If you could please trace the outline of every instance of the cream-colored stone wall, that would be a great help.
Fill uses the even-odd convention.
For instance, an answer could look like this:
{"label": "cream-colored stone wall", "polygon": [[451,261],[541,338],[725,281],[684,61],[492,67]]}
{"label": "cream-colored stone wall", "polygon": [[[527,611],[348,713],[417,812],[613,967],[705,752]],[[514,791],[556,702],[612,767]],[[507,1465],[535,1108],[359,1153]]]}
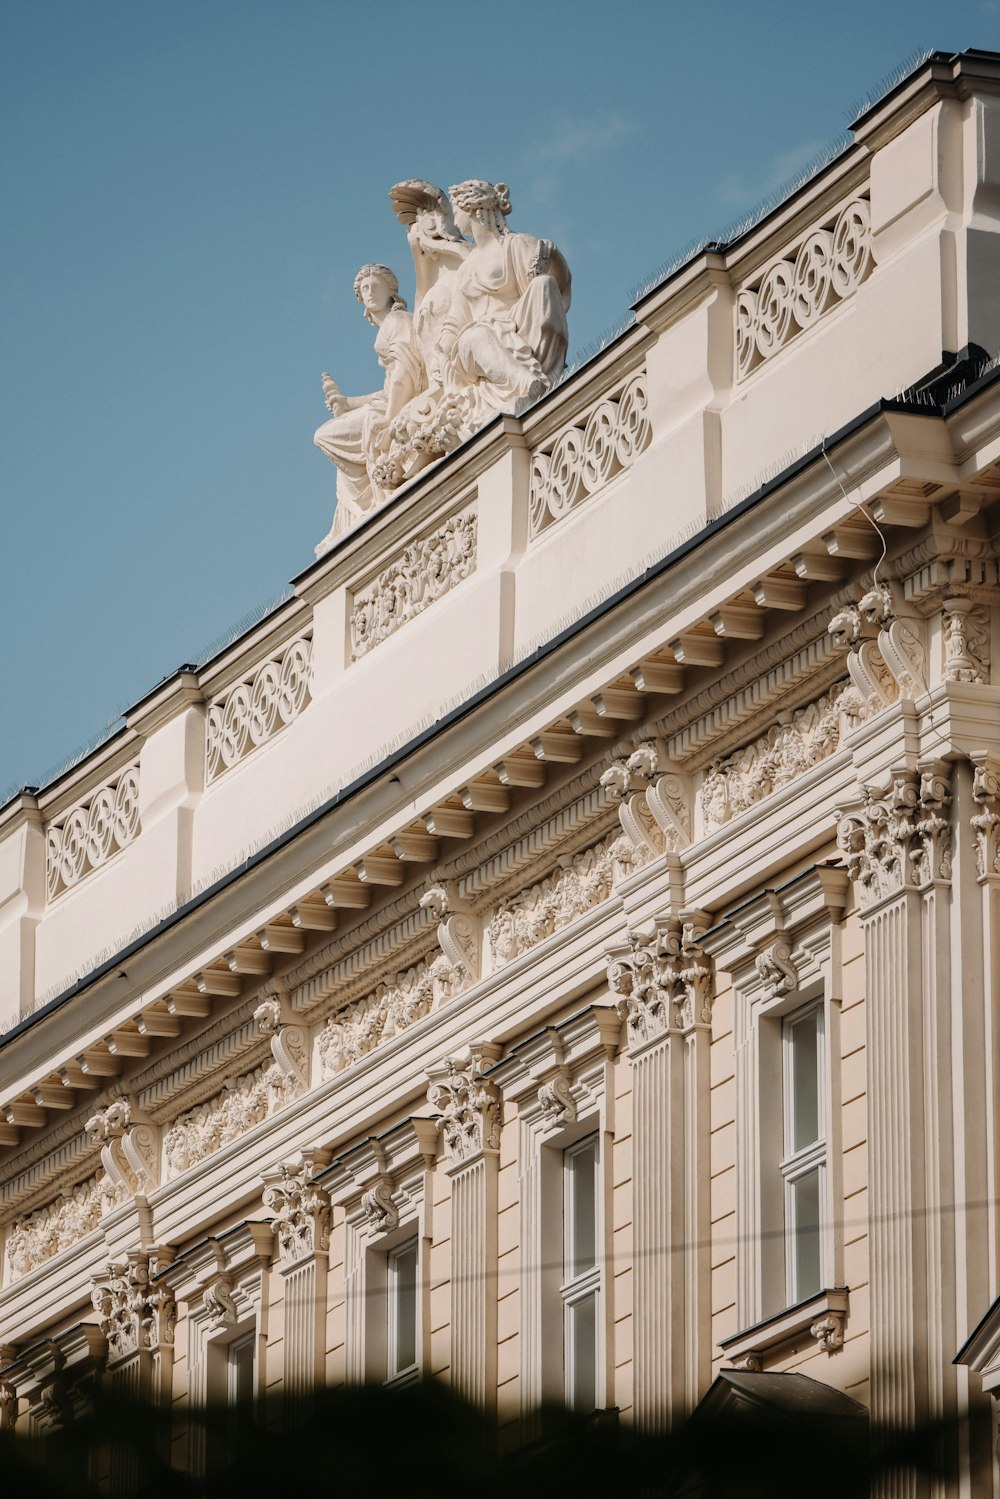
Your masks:
{"label": "cream-colored stone wall", "polygon": [[[968,60],[959,91],[937,63],[863,121],[858,144],[728,252],[706,252],[641,301],[635,326],[523,418],[499,418],[301,576],[291,601],[206,667],[167,683],[130,713],[127,731],[42,793],[0,813],[0,1024],[29,1017],[0,1040],[0,1382],[30,1422],[58,1369],[131,1368],[104,1302],[123,1275],[157,1318],[154,1368],[182,1409],[235,1328],[260,1330],[259,1393],[378,1376],[363,1301],[369,1264],[416,1226],[422,1249],[421,1371],[476,1393],[514,1442],[535,1399],[561,1390],[557,1308],[540,1278],[562,1215],[541,1166],[593,1124],[603,1132],[603,1404],[646,1431],[688,1412],[732,1362],[832,1385],[899,1424],[959,1398],[951,1358],[999,1289],[996,1214],[954,1214],[964,1198],[996,1199],[993,961],[1000,789],[996,508],[1000,495],[1000,386],[989,370],[950,404],[882,402],[966,339],[1000,337],[997,295],[962,257],[992,223],[994,65]],[[808,1314],[776,1304],[753,1132],[774,1102],[755,1024],[790,1012],[802,994],[825,1004],[832,1092],[828,1150],[836,1279]],[[773,303],[774,337],[749,354],[737,317],[863,200],[875,229],[852,281],[793,327]],[[642,419],[602,480],[573,459],[595,411],[644,388]],[[420,585],[424,544],[476,513],[475,548],[396,624],[400,568]],[[138,766],[138,813],[116,844],[95,820],[84,855],[68,839]],[[265,701],[251,735],[248,702],[290,660],[286,718]],[[63,1243],[74,1190],[107,1180],[107,1197]],[[947,1275],[963,1292],[938,1314]]]}

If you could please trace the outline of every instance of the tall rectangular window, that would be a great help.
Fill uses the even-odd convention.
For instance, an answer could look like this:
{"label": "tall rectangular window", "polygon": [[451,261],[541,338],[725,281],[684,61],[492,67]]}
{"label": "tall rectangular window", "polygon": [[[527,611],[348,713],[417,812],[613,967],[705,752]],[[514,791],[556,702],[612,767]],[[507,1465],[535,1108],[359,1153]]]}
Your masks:
{"label": "tall rectangular window", "polygon": [[229,1405],[248,1411],[253,1404],[256,1331],[251,1331],[229,1344],[227,1350],[227,1400]]}
{"label": "tall rectangular window", "polygon": [[418,1378],[418,1240],[412,1239],[389,1252],[387,1260],[387,1382],[407,1383]]}
{"label": "tall rectangular window", "polygon": [[824,1288],[822,1204],[824,1200],[827,1157],[826,1124],[825,1049],[822,1006],[818,1003],[787,1016],[782,1025],[782,1087],[784,1118],[784,1148],[780,1168],[784,1192],[784,1204],[786,1288],[789,1304],[801,1302]]}
{"label": "tall rectangular window", "polygon": [[600,1197],[599,1190],[599,1140],[594,1134],[563,1151],[564,1200],[563,1205],[564,1236],[562,1298],[563,1303],[565,1390],[566,1403],[575,1410],[590,1411],[596,1407],[598,1394],[600,1268],[598,1258]]}

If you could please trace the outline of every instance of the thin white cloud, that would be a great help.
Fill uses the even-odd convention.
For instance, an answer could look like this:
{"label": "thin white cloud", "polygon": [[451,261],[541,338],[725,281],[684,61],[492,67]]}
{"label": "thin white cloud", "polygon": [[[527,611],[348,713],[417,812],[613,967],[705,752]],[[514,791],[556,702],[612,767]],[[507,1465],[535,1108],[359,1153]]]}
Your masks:
{"label": "thin white cloud", "polygon": [[737,208],[744,207],[765,197],[796,177],[821,151],[826,143],[820,139],[811,139],[798,146],[779,153],[771,159],[761,179],[750,182],[734,175],[722,180],[719,189],[719,198],[724,204]]}
{"label": "thin white cloud", "polygon": [[616,112],[594,118],[562,116],[555,120],[547,137],[535,143],[525,154],[525,161],[536,164],[564,163],[607,150],[635,132],[636,125]]}

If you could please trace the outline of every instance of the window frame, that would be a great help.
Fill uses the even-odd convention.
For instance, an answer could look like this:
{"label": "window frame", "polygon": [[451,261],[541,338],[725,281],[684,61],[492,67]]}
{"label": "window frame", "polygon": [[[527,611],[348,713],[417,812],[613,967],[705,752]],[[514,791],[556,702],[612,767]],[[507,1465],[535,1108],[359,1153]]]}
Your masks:
{"label": "window frame", "polygon": [[[564,1398],[567,1408],[581,1411],[586,1414],[599,1407],[600,1373],[602,1361],[602,1294],[604,1277],[601,1250],[603,1235],[602,1186],[603,1178],[600,1130],[596,1129],[563,1148],[561,1168],[562,1180],[562,1272],[559,1293],[562,1304],[562,1369]],[[575,1270],[577,1220],[572,1163],[580,1157],[593,1152],[593,1221],[591,1227],[593,1242],[593,1262],[580,1271]],[[588,1407],[580,1407],[577,1397],[578,1372],[576,1340],[576,1309],[589,1300],[594,1306],[593,1376],[594,1402]]]}
{"label": "window frame", "polygon": [[[829,1169],[830,1095],[831,1076],[827,1058],[825,1011],[822,996],[802,1003],[781,1017],[782,1129],[782,1154],[776,1166],[782,1183],[782,1238],[786,1305],[793,1306],[821,1293],[830,1284],[827,1185]],[[812,1016],[816,1016],[816,1138],[801,1146],[795,1147],[796,1080],[794,1029]],[[796,1187],[815,1172],[818,1178],[817,1194],[818,1214],[816,1231],[818,1264],[817,1284],[805,1286],[799,1282],[799,1231]]]}
{"label": "window frame", "polygon": [[[422,1286],[422,1261],[420,1237],[417,1232],[411,1232],[399,1242],[387,1247],[384,1254],[385,1266],[385,1371],[383,1383],[386,1387],[397,1388],[417,1382],[421,1378]],[[413,1328],[412,1335],[414,1359],[404,1367],[398,1364],[398,1330],[399,1288],[398,1261],[412,1252],[414,1259],[412,1295],[413,1309]],[[411,1223],[405,1226],[413,1230],[418,1225]]]}

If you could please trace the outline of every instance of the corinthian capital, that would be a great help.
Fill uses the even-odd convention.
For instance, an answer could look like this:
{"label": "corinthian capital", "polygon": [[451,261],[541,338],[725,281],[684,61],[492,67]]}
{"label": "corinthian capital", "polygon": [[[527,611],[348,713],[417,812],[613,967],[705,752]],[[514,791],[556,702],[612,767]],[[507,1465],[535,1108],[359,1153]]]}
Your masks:
{"label": "corinthian capital", "polygon": [[628,1027],[630,1045],[634,1049],[674,1029],[682,1033],[711,1024],[712,992],[710,964],[697,939],[703,927],[697,920],[682,922],[673,918],[658,922],[649,937],[630,931],[628,942],[606,954],[609,989],[618,996],[616,1008]]}
{"label": "corinthian capital", "polygon": [[94,1278],[91,1300],[98,1317],[100,1328],[108,1343],[110,1361],[114,1362],[143,1350],[149,1350],[173,1344],[176,1309],[173,1294],[168,1285],[155,1279],[158,1264],[156,1254],[146,1251],[136,1251],[129,1254],[125,1262],[108,1264],[105,1273]]}
{"label": "corinthian capital", "polygon": [[894,772],[887,788],[864,787],[861,806],[838,814],[837,842],[845,857],[850,878],[857,882],[862,906],[872,906],[881,899],[937,881],[951,879],[950,779],[948,765],[937,761],[916,771],[905,769]]}
{"label": "corinthian capital", "polygon": [[485,1070],[497,1059],[499,1048],[481,1043],[471,1046],[469,1060],[447,1059],[429,1073],[428,1102],[441,1113],[441,1128],[448,1165],[457,1166],[473,1159],[484,1151],[499,1150],[501,1119],[501,1096],[497,1087],[484,1076]]}
{"label": "corinthian capital", "polygon": [[284,1163],[263,1175],[265,1186],[262,1199],[265,1210],[271,1214],[281,1262],[286,1268],[329,1248],[331,1227],[331,1205],[328,1193],[313,1181],[317,1160],[313,1152],[303,1152],[302,1161],[297,1163]]}

